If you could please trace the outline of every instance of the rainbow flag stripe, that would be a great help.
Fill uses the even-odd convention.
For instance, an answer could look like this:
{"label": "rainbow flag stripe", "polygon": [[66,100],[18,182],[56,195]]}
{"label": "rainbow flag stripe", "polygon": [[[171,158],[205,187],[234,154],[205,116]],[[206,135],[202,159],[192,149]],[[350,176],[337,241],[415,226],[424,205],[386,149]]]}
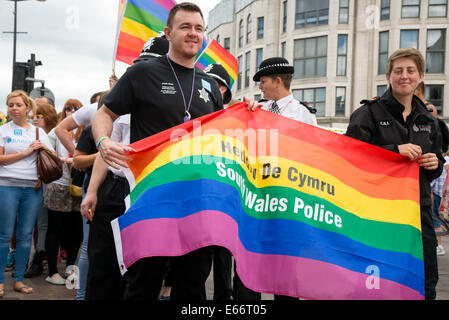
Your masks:
{"label": "rainbow flag stripe", "polygon": [[116,60],[132,65],[134,60],[139,56],[144,45],[150,38],[155,36],[164,29],[169,12],[172,7],[176,5],[175,0],[126,0],[124,4],[125,11],[121,20],[121,24],[116,48]]}
{"label": "rainbow flag stripe", "polygon": [[246,287],[259,292],[286,295],[310,299],[424,299],[424,274],[421,236],[419,190],[419,167],[398,154],[331,132],[261,110],[249,112],[244,104],[239,104],[178,126],[130,145],[136,152],[128,153],[132,159],[126,172],[131,189],[127,202],[127,212],[112,222],[118,259],[122,272],[139,259],[152,256],[178,256],[206,246],[217,245],[228,248],[234,256],[238,274]]}
{"label": "rainbow flag stripe", "polygon": [[7,122],[7,118],[6,117],[2,112],[0,109],[0,126],[6,123]]}
{"label": "rainbow flag stripe", "polygon": [[238,73],[238,63],[237,59],[219,44],[216,40],[212,40],[208,45],[206,49],[201,51],[202,53],[197,60],[196,65],[199,69],[203,70],[207,68],[210,64],[219,63],[225,68],[228,73],[230,77],[231,83],[231,89],[237,77]]}

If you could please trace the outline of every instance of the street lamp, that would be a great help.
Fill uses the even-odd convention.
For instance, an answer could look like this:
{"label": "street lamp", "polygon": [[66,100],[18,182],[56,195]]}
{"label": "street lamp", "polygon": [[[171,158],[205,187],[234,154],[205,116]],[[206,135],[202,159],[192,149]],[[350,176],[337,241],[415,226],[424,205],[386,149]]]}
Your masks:
{"label": "street lamp", "polygon": [[[17,33],[27,33],[25,32],[17,32],[17,2],[25,1],[29,1],[27,0],[5,0],[8,1],[14,1],[14,31],[12,32],[13,34],[13,74],[14,72],[14,66],[16,62],[16,49],[17,37]],[[44,2],[47,0],[35,0],[40,2]],[[3,32],[6,33],[12,33],[10,32]]]}

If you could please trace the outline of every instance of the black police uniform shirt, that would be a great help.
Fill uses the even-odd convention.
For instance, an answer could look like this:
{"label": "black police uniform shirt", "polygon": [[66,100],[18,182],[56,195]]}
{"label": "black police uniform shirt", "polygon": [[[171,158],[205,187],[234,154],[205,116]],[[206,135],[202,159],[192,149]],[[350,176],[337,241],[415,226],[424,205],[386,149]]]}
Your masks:
{"label": "black police uniform shirt", "polygon": [[399,153],[398,146],[409,143],[419,145],[422,149],[422,154],[431,153],[435,153],[439,159],[439,165],[438,169],[430,171],[420,167],[420,189],[421,205],[428,206],[432,204],[430,196],[431,193],[430,182],[441,175],[444,159],[441,154],[441,140],[439,137],[439,129],[435,118],[429,113],[420,99],[415,96],[413,98],[411,113],[404,122],[403,114],[404,106],[395,99],[390,88],[382,97],[375,99],[362,101],[363,106],[353,112],[350,118],[350,122],[345,136],[347,136],[372,144],[394,152]]}
{"label": "black police uniform shirt", "polygon": [[[132,143],[180,124],[184,122],[185,112],[185,107],[180,89],[166,56],[162,56],[138,63],[128,69],[105,98],[104,103],[111,111],[118,115],[131,114],[131,130],[130,139]],[[193,96],[189,112],[192,119],[223,109],[223,105],[220,90],[213,79],[196,67]],[[180,65],[170,60],[181,85],[187,105],[190,99],[192,87],[193,70]]]}

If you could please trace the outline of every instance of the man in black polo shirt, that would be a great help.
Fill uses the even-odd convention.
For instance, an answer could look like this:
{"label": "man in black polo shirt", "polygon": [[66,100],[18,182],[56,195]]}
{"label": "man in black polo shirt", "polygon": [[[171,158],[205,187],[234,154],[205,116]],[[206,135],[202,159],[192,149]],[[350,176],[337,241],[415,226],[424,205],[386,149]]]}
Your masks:
{"label": "man in black polo shirt", "polygon": [[[203,72],[194,67],[195,57],[201,48],[204,32],[204,20],[200,9],[195,4],[184,2],[173,7],[169,14],[166,27],[164,31],[169,42],[169,50],[168,55],[137,64],[127,70],[104,101],[105,107],[99,110],[93,122],[93,134],[100,152],[105,162],[114,167],[125,166],[124,146],[112,141],[108,137],[112,129],[112,122],[120,115],[131,113],[131,142],[137,141],[182,123],[222,109],[223,104],[220,92],[214,80]],[[171,296],[172,300],[187,299],[205,300],[204,284],[209,274],[211,266],[211,253],[210,246],[173,259],[174,277],[174,284]],[[126,299],[150,299],[154,300],[158,298],[168,257],[152,257],[140,260],[128,268],[128,285]],[[256,110],[255,101],[249,101],[248,109]]]}

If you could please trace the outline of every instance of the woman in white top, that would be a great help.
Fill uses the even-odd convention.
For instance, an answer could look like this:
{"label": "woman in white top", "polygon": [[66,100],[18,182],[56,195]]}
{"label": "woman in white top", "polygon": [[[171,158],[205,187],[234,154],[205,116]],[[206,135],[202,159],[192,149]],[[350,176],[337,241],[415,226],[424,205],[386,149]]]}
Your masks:
{"label": "woman in white top", "polygon": [[[35,251],[31,263],[24,276],[26,278],[31,278],[39,276],[43,273],[43,262],[46,258],[45,249],[45,242],[48,225],[48,215],[46,207],[41,207],[38,215],[33,237]],[[45,103],[40,103],[36,110],[36,114],[33,115],[33,125],[43,129],[47,134],[58,124],[58,115],[55,109],[52,105]],[[43,184],[43,191],[45,195],[46,184]]]}
{"label": "woman in white top", "polygon": [[36,160],[37,156],[36,151],[43,148],[52,150],[47,136],[43,129],[39,129],[40,140],[36,140],[36,127],[27,122],[27,115],[33,108],[34,101],[24,92],[18,89],[7,96],[8,115],[11,121],[0,127],[0,198],[2,202],[2,209],[0,213],[0,298],[5,294],[4,284],[5,280],[4,272],[11,238],[17,220],[16,235],[16,258],[13,289],[18,292],[27,294],[32,293],[33,289],[28,287],[22,282],[31,247],[32,234],[36,219],[42,204],[42,188],[35,191],[34,187],[38,181]]}

